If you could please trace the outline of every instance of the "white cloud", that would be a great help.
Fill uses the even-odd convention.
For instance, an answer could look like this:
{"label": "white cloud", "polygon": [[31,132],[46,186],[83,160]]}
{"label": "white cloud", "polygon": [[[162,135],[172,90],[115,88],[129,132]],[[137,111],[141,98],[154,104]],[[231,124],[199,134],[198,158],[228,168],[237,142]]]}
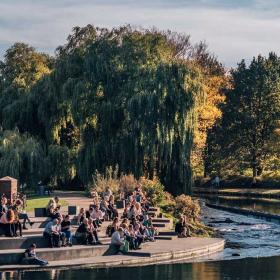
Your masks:
{"label": "white cloud", "polygon": [[190,34],[194,42],[205,40],[209,43],[210,49],[228,66],[233,66],[243,58],[249,59],[253,56],[260,53],[265,55],[271,50],[279,52],[280,40],[278,35],[280,28],[279,9],[275,0],[252,0],[242,1],[220,0],[212,1],[208,0],[192,1],[178,1],[157,0],[152,2],[144,1],[140,2],[129,0],[116,1],[110,0],[82,0],[78,1],[68,0],[57,1],[53,0],[12,0],[0,0],[0,56],[4,54],[4,49],[16,41],[24,41],[33,45],[39,49],[51,52],[59,45],[64,43],[73,26],[83,26],[89,23],[109,27],[126,24],[139,25],[146,27],[156,26],[161,29],[169,29]]}

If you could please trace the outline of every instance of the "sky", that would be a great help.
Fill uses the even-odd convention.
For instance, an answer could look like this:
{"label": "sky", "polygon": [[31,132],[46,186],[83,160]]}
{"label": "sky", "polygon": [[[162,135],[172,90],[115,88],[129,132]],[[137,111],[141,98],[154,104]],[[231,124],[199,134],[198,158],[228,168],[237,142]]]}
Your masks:
{"label": "sky", "polygon": [[68,35],[74,26],[84,26],[90,24],[102,27],[110,27],[128,24],[147,28],[152,27],[180,32],[190,35],[193,43],[204,41],[208,44],[210,49],[227,68],[234,67],[244,58],[247,62],[259,54],[266,55],[272,50],[280,55],[280,0],[137,0],[30,0],[0,0],[0,60],[2,60],[6,49],[15,42],[25,42],[33,46],[38,50],[53,54],[56,47],[65,43]]}

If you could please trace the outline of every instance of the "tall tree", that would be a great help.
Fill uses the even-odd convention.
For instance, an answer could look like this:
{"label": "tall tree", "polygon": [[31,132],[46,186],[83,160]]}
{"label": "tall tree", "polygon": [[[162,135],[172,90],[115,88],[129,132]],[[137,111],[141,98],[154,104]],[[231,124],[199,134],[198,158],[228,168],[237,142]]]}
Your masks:
{"label": "tall tree", "polygon": [[211,140],[217,140],[220,147],[215,150],[220,154],[222,159],[227,160],[231,165],[242,169],[251,168],[253,178],[259,175],[261,175],[264,167],[263,163],[271,153],[271,142],[279,125],[280,113],[280,60],[275,54],[271,53],[268,58],[260,56],[254,58],[248,67],[243,60],[239,65],[237,69],[232,72],[233,88],[226,93],[226,103],[223,109],[223,118],[220,126],[218,125],[215,131],[218,134]]}
{"label": "tall tree", "polygon": [[26,131],[27,127],[30,123],[26,124],[28,117],[28,111],[30,110],[27,98],[27,95],[30,91],[31,87],[45,75],[49,74],[53,65],[53,59],[47,55],[36,52],[34,48],[24,43],[16,43],[7,50],[4,56],[4,61],[0,61],[0,123],[4,128],[11,129],[18,127],[21,132]]}

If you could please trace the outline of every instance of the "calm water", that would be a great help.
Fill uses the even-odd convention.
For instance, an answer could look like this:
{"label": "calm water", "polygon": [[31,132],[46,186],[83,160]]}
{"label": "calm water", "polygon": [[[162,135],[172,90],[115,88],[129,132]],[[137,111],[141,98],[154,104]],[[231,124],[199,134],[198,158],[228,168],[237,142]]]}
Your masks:
{"label": "calm water", "polygon": [[232,207],[238,207],[246,209],[254,210],[274,214],[279,214],[280,216],[280,200],[274,199],[256,199],[241,197],[228,197],[224,196],[214,197],[208,196],[207,199],[209,202]]}
{"label": "calm water", "polygon": [[[129,268],[101,269],[88,269],[59,271],[55,270],[42,272],[8,272],[1,274],[0,280],[16,279],[27,280],[44,279],[63,280],[73,279],[88,280],[94,279],[107,280],[111,279],[120,280],[124,279],[127,280],[131,279],[135,280],[146,279],[175,280],[195,279],[210,280],[223,279],[227,280],[240,279],[248,279],[252,280],[256,279],[273,280],[280,279],[280,224],[273,223],[266,221],[221,211],[203,206],[203,219],[205,223],[214,227],[220,231],[223,238],[227,239],[227,246],[224,251],[201,259],[194,263],[186,263]],[[231,223],[225,223],[225,219],[231,219]]]}
{"label": "calm water", "polygon": [[196,279],[209,280],[224,279],[228,280],[235,279],[255,279],[280,280],[280,257],[271,257],[273,258],[251,259],[242,259],[229,261],[211,262],[188,264],[159,265],[155,266],[119,269],[81,270],[54,271],[48,272],[38,272],[18,274],[18,273],[2,275],[3,279],[12,279],[31,280],[36,279],[45,280],[49,279],[56,280],[60,279],[65,280],[77,279],[106,280],[112,279],[119,280],[126,280],[130,279],[137,280],[147,279],[145,280],[155,279],[166,280],[189,279],[198,280]]}

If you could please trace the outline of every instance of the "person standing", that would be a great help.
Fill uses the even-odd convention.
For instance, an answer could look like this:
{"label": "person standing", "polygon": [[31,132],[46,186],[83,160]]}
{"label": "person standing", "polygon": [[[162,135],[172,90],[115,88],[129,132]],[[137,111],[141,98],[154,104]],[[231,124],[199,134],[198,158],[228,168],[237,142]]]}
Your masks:
{"label": "person standing", "polygon": [[214,183],[215,187],[218,187],[216,188],[220,187],[220,179],[218,175],[216,175],[214,179]]}

